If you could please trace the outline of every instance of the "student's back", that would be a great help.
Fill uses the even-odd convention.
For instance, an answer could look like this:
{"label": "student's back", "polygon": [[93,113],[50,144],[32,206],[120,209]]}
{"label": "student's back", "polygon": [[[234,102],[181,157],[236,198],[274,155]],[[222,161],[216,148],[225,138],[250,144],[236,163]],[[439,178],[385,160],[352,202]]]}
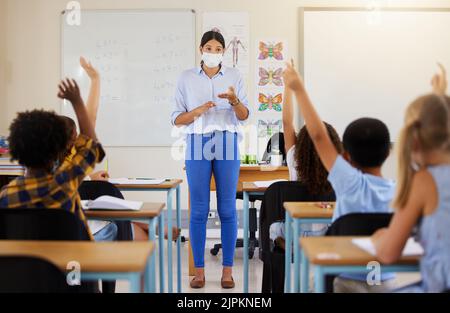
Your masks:
{"label": "student's back", "polygon": [[425,252],[421,262],[421,271],[423,282],[423,289],[430,292],[441,292],[450,288],[450,165],[441,165],[437,166],[428,167],[428,171],[433,177],[438,193],[438,205],[433,214],[423,216],[420,227],[420,240]]}

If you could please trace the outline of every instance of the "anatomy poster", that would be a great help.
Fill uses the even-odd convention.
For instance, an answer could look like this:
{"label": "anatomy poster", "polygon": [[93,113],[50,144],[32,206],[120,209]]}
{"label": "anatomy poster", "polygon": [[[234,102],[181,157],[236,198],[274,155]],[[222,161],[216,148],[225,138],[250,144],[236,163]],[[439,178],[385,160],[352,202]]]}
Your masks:
{"label": "anatomy poster", "polygon": [[224,36],[226,43],[226,52],[224,56],[224,64],[225,66],[238,68],[246,81],[249,75],[249,63],[250,57],[249,52],[250,48],[249,39],[249,16],[247,12],[205,12],[203,15],[203,33],[207,31],[214,30],[219,31]]}

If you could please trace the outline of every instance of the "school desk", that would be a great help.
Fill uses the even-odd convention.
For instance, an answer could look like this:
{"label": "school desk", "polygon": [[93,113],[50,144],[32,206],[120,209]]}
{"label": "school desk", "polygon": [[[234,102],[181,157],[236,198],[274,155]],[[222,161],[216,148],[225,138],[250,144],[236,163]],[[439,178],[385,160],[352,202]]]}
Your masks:
{"label": "school desk", "polygon": [[[319,206],[321,202],[284,202],[285,214],[285,273],[285,292],[287,293],[291,292],[291,253],[293,237],[295,244],[301,233],[301,226],[309,224],[326,224],[330,223],[333,215],[334,207],[334,203],[330,204],[330,208],[322,208]],[[307,279],[307,275],[303,275],[303,268],[300,267],[300,251],[298,243],[293,245],[294,263],[294,292],[300,292],[300,268],[302,271],[301,279]]]}
{"label": "school desk", "polygon": [[[309,264],[313,264],[315,267],[314,275],[315,285],[315,291],[321,293],[325,291],[325,276],[332,274],[336,275],[343,273],[367,273],[372,269],[367,265],[373,261],[377,261],[376,257],[361,249],[352,243],[352,239],[357,237],[304,237],[299,239],[302,247],[302,267],[306,268],[306,276],[308,272]],[[415,272],[419,271],[419,256],[409,256],[400,258],[400,260],[394,264],[388,265],[381,265],[382,272]],[[307,292],[309,288],[308,283],[308,279],[304,279],[305,286],[302,286],[302,292]]]}
{"label": "school desk", "polygon": [[[180,186],[183,180],[179,179],[172,179],[157,185],[148,184],[138,185],[132,184],[128,185],[124,184],[116,185],[121,191],[160,192],[167,192],[167,218],[168,234],[167,247],[168,269],[168,292],[172,294],[173,290],[172,247],[172,227],[173,193],[175,193],[176,201],[176,225],[179,230],[181,227],[181,219],[180,196]],[[177,253],[177,292],[182,293],[181,278],[181,237],[180,235],[176,243]],[[164,264],[163,246],[161,245],[161,252],[159,256],[160,260],[160,264]],[[164,238],[164,227],[159,227],[159,239]],[[160,288],[165,289],[164,282],[164,275],[162,280],[160,283]],[[165,217],[162,214],[161,218],[163,222]]]}
{"label": "school desk", "polygon": [[[92,220],[102,220],[131,221],[142,221],[149,224],[149,240],[151,243],[155,242],[156,232],[156,219],[158,219],[158,225],[159,229],[164,228],[164,225],[162,217],[162,211],[165,206],[163,203],[144,203],[143,207],[139,211],[125,210],[108,210],[104,208],[106,210],[85,210],[84,212],[87,219]],[[150,280],[149,285],[152,289],[148,292],[155,292],[155,280],[156,276],[155,273],[156,255],[154,253],[149,260],[149,267],[152,271],[145,276]],[[160,259],[160,292],[164,292],[163,284],[161,282],[164,282],[164,264],[161,258]],[[159,256],[163,255],[163,251],[164,235],[159,237]]]}
{"label": "school desk", "polygon": [[[244,250],[244,292],[248,292],[248,273],[245,269],[246,267],[248,270],[248,222],[249,216],[248,212],[249,202],[249,194],[263,194],[266,188],[258,191],[252,190],[252,186],[246,186],[251,188],[245,192],[243,189],[244,182],[265,181],[270,181],[278,179],[289,179],[289,174],[288,167],[284,166],[279,167],[275,167],[268,165],[241,165],[238,181],[237,192],[242,191],[244,200],[244,240]],[[190,245],[189,246],[189,275],[194,277],[195,271],[193,257]],[[211,191],[216,191],[215,179],[213,175],[211,182]],[[189,208],[190,210],[190,203]]]}
{"label": "school desk", "polygon": [[[22,241],[2,240],[0,243],[0,256],[28,256],[42,258],[52,263],[65,273],[67,272],[67,267],[70,262],[75,261],[81,266],[81,279],[85,281],[112,280],[128,280],[130,283],[130,292],[135,293],[140,293],[140,278],[144,272],[149,273],[150,271],[148,259],[153,254],[154,248],[154,244],[145,242],[100,242],[78,241]],[[152,286],[146,286],[146,290],[150,290]],[[146,285],[150,282],[146,279]]]}

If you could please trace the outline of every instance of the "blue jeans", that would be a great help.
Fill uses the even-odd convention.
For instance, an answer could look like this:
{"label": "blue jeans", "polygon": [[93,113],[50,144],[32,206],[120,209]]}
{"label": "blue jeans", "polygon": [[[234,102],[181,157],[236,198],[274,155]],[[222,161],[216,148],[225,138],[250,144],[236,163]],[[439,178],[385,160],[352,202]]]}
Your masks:
{"label": "blue jeans", "polygon": [[116,240],[118,231],[117,225],[114,223],[110,223],[94,235],[94,238],[96,242],[107,241],[112,241]]}
{"label": "blue jeans", "polygon": [[204,261],[207,219],[210,208],[210,188],[212,173],[214,175],[217,193],[218,212],[221,223],[221,235],[223,255],[223,266],[229,267],[233,266],[235,247],[237,236],[237,224],[236,195],[240,166],[240,160],[236,133],[217,131],[210,134],[193,134],[187,136],[186,163],[186,170],[190,193],[190,205],[191,209],[190,222],[190,239],[196,268],[204,268]]}

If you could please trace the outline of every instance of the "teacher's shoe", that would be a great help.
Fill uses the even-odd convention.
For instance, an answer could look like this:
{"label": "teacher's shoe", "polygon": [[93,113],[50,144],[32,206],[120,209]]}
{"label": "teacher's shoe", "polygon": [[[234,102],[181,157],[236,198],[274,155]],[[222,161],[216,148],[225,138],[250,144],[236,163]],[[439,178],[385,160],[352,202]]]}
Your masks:
{"label": "teacher's shoe", "polygon": [[202,280],[199,280],[195,278],[191,280],[190,285],[191,288],[196,289],[204,288],[205,284],[205,278],[204,276]]}
{"label": "teacher's shoe", "polygon": [[232,280],[224,280],[222,277],[221,282],[221,284],[222,288],[227,289],[231,289],[235,287],[235,283],[233,278],[230,279]]}

